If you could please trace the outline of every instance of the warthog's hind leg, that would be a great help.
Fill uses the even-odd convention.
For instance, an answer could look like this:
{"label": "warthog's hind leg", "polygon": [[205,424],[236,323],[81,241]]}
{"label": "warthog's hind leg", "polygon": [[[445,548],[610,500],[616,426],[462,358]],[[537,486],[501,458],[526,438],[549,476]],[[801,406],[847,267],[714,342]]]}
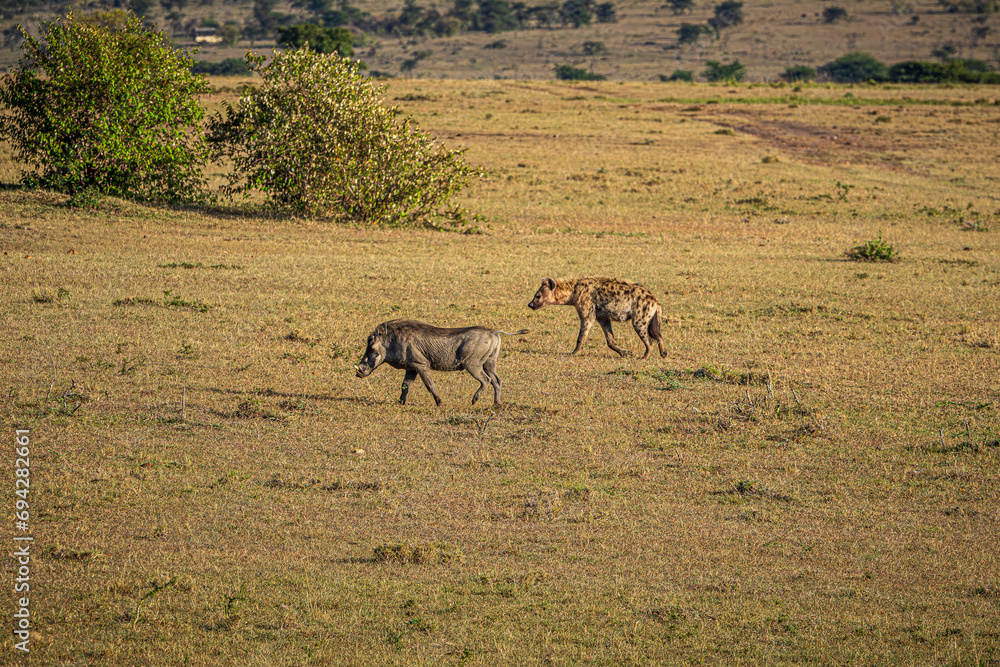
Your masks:
{"label": "warthog's hind leg", "polygon": [[493,386],[494,392],[494,398],[495,406],[499,407],[501,404],[501,381],[496,372],[496,358],[489,358],[484,364],[484,370],[490,381]]}

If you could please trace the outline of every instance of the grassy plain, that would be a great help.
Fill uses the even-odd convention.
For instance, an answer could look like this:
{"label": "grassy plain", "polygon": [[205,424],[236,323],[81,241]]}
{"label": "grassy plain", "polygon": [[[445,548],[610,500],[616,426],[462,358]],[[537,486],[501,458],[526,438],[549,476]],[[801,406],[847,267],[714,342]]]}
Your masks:
{"label": "grassy plain", "polygon": [[[487,171],[463,202],[486,217],[481,234],[353,228],[212,209],[159,209],[118,201],[72,210],[61,196],[11,187],[0,191],[3,421],[9,444],[16,426],[31,431],[32,665],[891,664],[987,665],[1000,663],[1000,490],[1000,212],[1000,109],[995,88],[721,87],[631,83],[580,85],[502,81],[393,81],[386,97]],[[362,381],[351,370],[376,323],[410,316],[442,325],[481,324],[531,333],[505,340],[500,365],[506,406],[468,405],[476,383],[464,373],[436,374],[442,409],[417,385],[404,408],[396,404],[402,373],[384,368]],[[618,359],[595,335],[581,356],[570,357],[578,320],[570,308],[526,309],[542,276],[609,274],[643,282],[664,304],[666,359]],[[900,253],[896,263],[848,262],[845,251],[879,235]],[[631,327],[618,325],[619,343],[638,349]],[[4,503],[14,503],[13,476],[6,476]],[[8,634],[1,661],[17,663]],[[3,162],[0,178],[14,182],[13,166]]]}

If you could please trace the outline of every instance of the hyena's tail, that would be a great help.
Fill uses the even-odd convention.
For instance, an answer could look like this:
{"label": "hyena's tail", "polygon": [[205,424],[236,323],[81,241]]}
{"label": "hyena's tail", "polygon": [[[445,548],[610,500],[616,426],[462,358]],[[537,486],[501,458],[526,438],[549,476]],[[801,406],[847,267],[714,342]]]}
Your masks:
{"label": "hyena's tail", "polygon": [[497,330],[496,333],[510,336],[527,334],[530,331],[527,329],[522,329],[514,333]]}
{"label": "hyena's tail", "polygon": [[661,356],[662,358],[667,356],[662,336],[660,322],[660,317],[662,313],[661,307],[657,304],[657,307],[650,321],[648,328],[648,332],[653,339],[657,342]]}

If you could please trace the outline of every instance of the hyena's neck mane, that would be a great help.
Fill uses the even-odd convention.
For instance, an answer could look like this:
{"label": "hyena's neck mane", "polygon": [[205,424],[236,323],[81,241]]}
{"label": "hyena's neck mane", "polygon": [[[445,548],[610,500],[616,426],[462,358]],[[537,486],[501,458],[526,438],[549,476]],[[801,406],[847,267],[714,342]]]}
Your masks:
{"label": "hyena's neck mane", "polygon": [[577,300],[577,290],[581,283],[587,279],[576,277],[555,278],[555,287],[552,291],[553,296],[557,302],[567,305],[574,305]]}

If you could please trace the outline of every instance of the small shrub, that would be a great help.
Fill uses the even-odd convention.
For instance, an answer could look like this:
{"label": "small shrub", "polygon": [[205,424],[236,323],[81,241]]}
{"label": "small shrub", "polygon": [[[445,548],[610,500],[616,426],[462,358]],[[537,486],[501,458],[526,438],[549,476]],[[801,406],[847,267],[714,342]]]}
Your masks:
{"label": "small shrub", "polygon": [[201,168],[208,153],[197,127],[205,114],[196,97],[209,91],[206,80],[191,73],[191,57],[166,45],[167,37],[144,25],[140,18],[129,12],[117,11],[98,21],[75,18],[74,13],[45,24],[39,39],[24,32],[21,62],[0,82],[0,105],[6,112],[0,119],[0,137],[11,142],[17,160],[32,167],[21,174],[23,183],[40,184],[74,196],[80,193],[97,192],[108,195],[171,200],[192,199],[202,188]]}
{"label": "small shrub", "polygon": [[846,254],[848,258],[857,261],[882,262],[894,262],[898,260],[898,256],[893,246],[883,239],[880,231],[878,237],[867,241],[849,250]]}
{"label": "small shrub", "polygon": [[208,140],[215,160],[229,160],[233,167],[224,193],[232,197],[263,193],[266,205],[274,209],[377,225],[429,224],[441,215],[453,222],[462,222],[464,212],[450,203],[451,197],[463,188],[477,171],[462,160],[462,152],[437,146],[429,136],[415,128],[410,117],[397,122],[397,109],[383,106],[381,99],[384,89],[359,73],[359,65],[335,54],[320,54],[305,48],[276,53],[266,66],[261,55],[248,55],[248,66],[264,79],[259,86],[245,92],[235,107],[228,104],[208,121]]}

